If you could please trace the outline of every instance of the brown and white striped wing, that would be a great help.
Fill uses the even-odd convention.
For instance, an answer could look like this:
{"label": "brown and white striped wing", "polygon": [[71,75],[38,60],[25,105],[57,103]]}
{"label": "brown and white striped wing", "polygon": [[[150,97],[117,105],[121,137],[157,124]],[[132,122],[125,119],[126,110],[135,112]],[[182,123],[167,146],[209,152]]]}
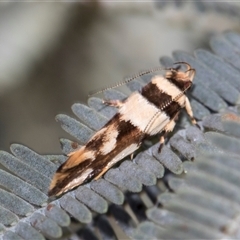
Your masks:
{"label": "brown and white striped wing", "polygon": [[171,131],[175,124],[175,119],[180,109],[185,106],[185,102],[186,98],[184,94],[186,83],[185,81],[182,89],[171,81],[161,76],[156,76],[143,88],[141,92],[134,92],[122,103],[117,114],[100,130],[90,139],[88,143],[79,150],[71,154],[69,158],[57,171],[54,177],[49,190],[49,195],[59,195],[91,179],[96,179],[103,175],[106,171],[119,161],[136,150],[144,138],[148,136],[163,132]]}

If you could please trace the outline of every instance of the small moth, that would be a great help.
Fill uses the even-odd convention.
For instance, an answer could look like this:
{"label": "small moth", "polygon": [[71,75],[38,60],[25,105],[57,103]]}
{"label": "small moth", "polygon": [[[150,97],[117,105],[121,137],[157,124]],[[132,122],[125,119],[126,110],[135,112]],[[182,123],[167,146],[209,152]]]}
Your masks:
{"label": "small moth", "polygon": [[196,124],[189,100],[184,93],[191,87],[195,72],[188,63],[182,62],[176,63],[186,65],[186,71],[180,71],[179,67],[167,69],[164,76],[154,76],[149,83],[144,86],[139,92],[133,92],[129,97],[122,101],[117,100],[105,101],[107,105],[117,107],[118,111],[115,116],[107,122],[105,126],[93,135],[87,143],[78,150],[70,153],[67,161],[60,166],[54,176],[48,192],[49,196],[55,195],[57,196],[91,179],[98,179],[116,163],[125,157],[133,153],[141,144],[144,139],[151,135],[161,134],[159,152],[165,140],[165,135],[173,130],[181,108],[185,108],[191,119],[192,124]]}

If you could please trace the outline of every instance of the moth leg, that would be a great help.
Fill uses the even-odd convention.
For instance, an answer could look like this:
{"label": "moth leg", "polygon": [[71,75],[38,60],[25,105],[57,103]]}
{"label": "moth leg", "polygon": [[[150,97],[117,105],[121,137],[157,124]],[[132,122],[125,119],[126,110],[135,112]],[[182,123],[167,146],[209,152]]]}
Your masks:
{"label": "moth leg", "polygon": [[160,145],[158,151],[160,153],[164,144],[165,140],[166,137],[168,133],[172,131],[174,128],[176,123],[175,120],[177,120],[179,113],[178,111],[175,116],[171,119],[169,123],[165,126],[163,135],[160,138]]}
{"label": "moth leg", "polygon": [[185,108],[187,113],[190,118],[193,125],[196,125],[197,123],[193,115],[193,114],[190,102],[188,98],[186,96],[185,104]]}
{"label": "moth leg", "polygon": [[158,149],[158,153],[160,153],[162,149],[165,142],[165,136],[167,135],[165,131],[164,136],[163,134],[160,138],[160,142],[159,140],[160,144]]}
{"label": "moth leg", "polygon": [[117,107],[115,108],[120,108],[123,104],[123,102],[119,100],[103,100],[103,104],[110,106]]}
{"label": "moth leg", "polygon": [[94,178],[94,180],[98,180],[101,176],[102,178],[102,175],[106,173],[112,166],[107,166],[105,167],[104,167],[102,171]]}

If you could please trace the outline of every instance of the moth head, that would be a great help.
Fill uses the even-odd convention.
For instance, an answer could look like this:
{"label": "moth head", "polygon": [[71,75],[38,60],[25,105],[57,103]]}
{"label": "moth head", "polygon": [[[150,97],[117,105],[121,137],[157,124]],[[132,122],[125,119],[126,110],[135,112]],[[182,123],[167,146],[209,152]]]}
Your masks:
{"label": "moth head", "polygon": [[[173,64],[176,65],[176,64],[180,65],[175,68],[168,68],[166,72],[165,77],[179,87],[182,91],[186,91],[188,89],[192,86],[192,82],[195,75],[195,69],[192,68],[191,65],[185,62],[177,62]],[[185,65],[186,69],[185,71],[180,71],[181,65]]]}

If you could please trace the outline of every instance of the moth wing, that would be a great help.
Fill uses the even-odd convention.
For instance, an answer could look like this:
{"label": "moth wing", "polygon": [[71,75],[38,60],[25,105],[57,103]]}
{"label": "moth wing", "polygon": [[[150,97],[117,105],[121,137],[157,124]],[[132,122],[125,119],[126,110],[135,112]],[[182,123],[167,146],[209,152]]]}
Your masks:
{"label": "moth wing", "polygon": [[86,149],[83,145],[83,147],[76,151],[72,152],[68,154],[69,157],[65,163],[61,166],[61,170],[64,170],[72,168],[82,163],[87,159],[91,159],[93,160],[95,156],[93,152],[94,151],[86,151]]}
{"label": "moth wing", "polygon": [[111,158],[111,161],[106,162],[105,166],[103,168],[94,178],[96,180],[98,179],[114,165],[119,161],[123,159],[125,157],[131,154],[140,147],[139,143],[132,143],[128,141],[125,147],[119,151],[118,152],[118,149],[115,150],[119,153],[113,156],[115,157]]}
{"label": "moth wing", "polygon": [[160,111],[154,116],[153,117],[146,127],[144,132],[147,132],[151,134],[149,135],[155,135],[163,131],[167,124],[168,124],[169,120],[169,119],[164,112]]}
{"label": "moth wing", "polygon": [[50,185],[48,194],[50,195],[48,196],[55,195],[59,195],[64,192],[77,186],[84,182],[91,172],[91,164],[94,157],[93,152],[85,150],[85,147],[82,147],[82,148],[72,153],[70,153],[68,160],[59,167],[54,176]]}
{"label": "moth wing", "polygon": [[48,195],[51,196],[55,195],[57,196],[63,193],[72,189],[77,186],[81,185],[90,175],[92,171],[92,169],[90,168],[86,168],[85,170],[79,173],[80,172],[75,172],[75,174],[71,174],[67,172],[63,173],[61,173],[57,172],[54,176],[49,188]]}

